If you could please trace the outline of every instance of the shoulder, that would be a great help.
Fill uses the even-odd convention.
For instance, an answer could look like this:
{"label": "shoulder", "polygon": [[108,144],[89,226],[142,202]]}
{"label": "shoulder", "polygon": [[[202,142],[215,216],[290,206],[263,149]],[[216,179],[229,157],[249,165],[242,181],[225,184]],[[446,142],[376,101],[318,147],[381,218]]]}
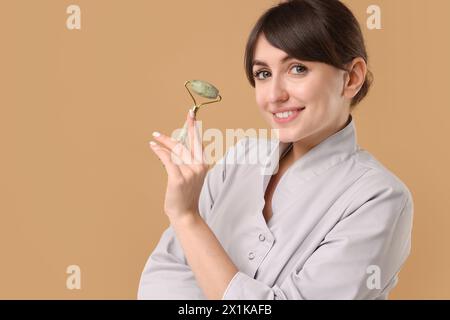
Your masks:
{"label": "shoulder", "polygon": [[363,175],[357,180],[353,186],[353,195],[351,198],[352,206],[357,207],[361,206],[370,201],[374,202],[378,201],[383,203],[396,212],[402,212],[406,209],[412,212],[413,201],[413,197],[411,192],[407,185],[395,174],[385,166],[366,150],[360,149],[355,156],[356,165],[365,169]]}

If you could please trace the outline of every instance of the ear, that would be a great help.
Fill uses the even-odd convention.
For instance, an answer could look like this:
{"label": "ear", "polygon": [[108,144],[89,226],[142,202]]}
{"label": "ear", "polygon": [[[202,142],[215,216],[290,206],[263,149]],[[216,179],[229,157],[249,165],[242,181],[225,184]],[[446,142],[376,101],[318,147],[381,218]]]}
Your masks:
{"label": "ear", "polygon": [[344,84],[343,93],[346,98],[351,99],[359,92],[364,83],[367,72],[367,65],[364,59],[360,57],[358,57],[348,64],[347,72],[345,72],[344,79]]}

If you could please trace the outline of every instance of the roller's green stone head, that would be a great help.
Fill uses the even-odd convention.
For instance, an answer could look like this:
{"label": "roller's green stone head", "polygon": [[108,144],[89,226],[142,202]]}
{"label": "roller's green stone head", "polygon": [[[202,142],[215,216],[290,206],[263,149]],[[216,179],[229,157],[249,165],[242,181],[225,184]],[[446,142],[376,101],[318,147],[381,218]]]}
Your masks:
{"label": "roller's green stone head", "polygon": [[199,80],[192,80],[187,83],[188,87],[194,92],[198,95],[209,99],[216,99],[219,95],[219,91],[216,87],[209,83],[205,81]]}

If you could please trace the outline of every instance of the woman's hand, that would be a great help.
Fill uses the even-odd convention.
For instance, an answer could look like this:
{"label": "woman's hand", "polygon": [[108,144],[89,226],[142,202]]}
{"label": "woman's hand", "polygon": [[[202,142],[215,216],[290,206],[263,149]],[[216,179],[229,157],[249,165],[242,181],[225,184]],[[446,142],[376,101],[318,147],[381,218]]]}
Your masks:
{"label": "woman's hand", "polygon": [[157,142],[151,141],[149,145],[162,162],[166,170],[168,177],[164,206],[164,210],[166,214],[172,222],[189,218],[199,215],[198,210],[198,205],[200,193],[204,180],[209,168],[204,158],[202,141],[195,125],[195,115],[190,111],[187,117],[188,129],[189,148],[169,137],[157,132],[152,133]]}

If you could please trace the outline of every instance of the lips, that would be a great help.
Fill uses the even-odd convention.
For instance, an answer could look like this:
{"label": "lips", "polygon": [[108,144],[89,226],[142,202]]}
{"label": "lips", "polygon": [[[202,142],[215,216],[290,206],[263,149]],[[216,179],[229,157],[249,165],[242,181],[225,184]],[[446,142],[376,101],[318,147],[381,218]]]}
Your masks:
{"label": "lips", "polygon": [[273,114],[286,112],[291,111],[297,111],[305,109],[305,107],[299,107],[295,108],[281,108],[277,110],[275,111],[277,112],[272,112]]}
{"label": "lips", "polygon": [[305,108],[306,107],[301,107],[303,108],[293,108],[276,111],[278,112],[273,114],[274,121],[281,124],[290,122],[297,118]]}

